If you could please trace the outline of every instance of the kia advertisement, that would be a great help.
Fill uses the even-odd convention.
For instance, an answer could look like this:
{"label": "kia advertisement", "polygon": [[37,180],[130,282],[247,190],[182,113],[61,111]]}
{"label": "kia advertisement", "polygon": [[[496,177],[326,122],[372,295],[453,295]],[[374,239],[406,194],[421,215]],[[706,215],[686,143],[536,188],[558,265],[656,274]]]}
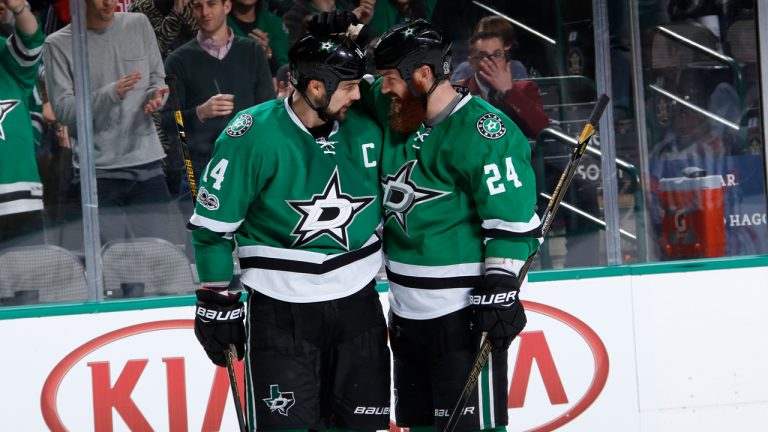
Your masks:
{"label": "kia advertisement", "polygon": [[[29,333],[46,334],[54,342],[48,346],[37,344],[32,350],[24,350],[27,360],[16,365],[14,374],[7,374],[9,387],[16,389],[17,396],[3,403],[4,410],[13,407],[0,421],[1,430],[101,431],[235,431],[237,426],[226,370],[212,366],[194,338],[191,306],[163,309],[0,321],[0,327],[15,334],[13,327],[26,327]],[[510,348],[510,383],[509,394],[510,430],[549,431],[574,421],[600,398],[610,374],[610,362],[607,348],[597,332],[583,320],[560,309],[536,302],[526,301],[530,324]],[[234,369],[243,389],[243,366],[239,362]],[[271,389],[255,389],[268,400]],[[386,294],[381,299],[386,306]]]}

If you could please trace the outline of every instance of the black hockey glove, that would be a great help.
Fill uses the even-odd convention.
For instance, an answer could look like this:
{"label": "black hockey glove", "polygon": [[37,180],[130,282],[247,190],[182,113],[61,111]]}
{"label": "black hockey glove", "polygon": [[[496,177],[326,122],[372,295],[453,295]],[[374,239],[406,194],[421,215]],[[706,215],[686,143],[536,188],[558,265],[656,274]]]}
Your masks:
{"label": "black hockey glove", "polygon": [[225,350],[232,344],[236,347],[238,359],[242,359],[244,355],[245,331],[243,322],[245,315],[245,308],[243,303],[239,301],[240,293],[233,295],[223,295],[207,289],[196,289],[197,300],[194,331],[198,340],[214,364],[222,367],[226,366]]}
{"label": "black hockey glove", "polygon": [[322,12],[312,17],[307,24],[307,28],[310,33],[317,35],[325,35],[342,33],[346,33],[350,25],[359,23],[358,19],[352,12],[344,10],[336,10],[338,11]]}
{"label": "black hockey glove", "polygon": [[520,287],[516,277],[503,274],[487,274],[481,283],[471,291],[470,302],[473,309],[472,324],[472,329],[480,333],[487,332],[496,353],[508,349],[513,340],[524,328],[527,321],[524,309],[518,298]]}

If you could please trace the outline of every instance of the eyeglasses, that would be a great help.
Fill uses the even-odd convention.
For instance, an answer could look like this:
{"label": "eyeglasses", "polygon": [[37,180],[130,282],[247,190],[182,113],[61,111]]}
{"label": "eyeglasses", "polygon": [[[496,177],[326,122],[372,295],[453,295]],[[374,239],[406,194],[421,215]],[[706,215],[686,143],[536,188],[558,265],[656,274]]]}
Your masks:
{"label": "eyeglasses", "polygon": [[491,53],[481,52],[477,54],[469,56],[469,59],[473,61],[480,61],[486,58],[490,58],[498,60],[504,58],[505,54],[505,50],[496,50]]}

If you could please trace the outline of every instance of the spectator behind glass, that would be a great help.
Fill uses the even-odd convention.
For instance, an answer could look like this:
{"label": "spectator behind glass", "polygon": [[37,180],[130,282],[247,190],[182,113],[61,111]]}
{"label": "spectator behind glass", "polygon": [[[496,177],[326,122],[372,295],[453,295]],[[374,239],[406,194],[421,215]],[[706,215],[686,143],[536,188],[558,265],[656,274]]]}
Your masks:
{"label": "spectator behind glass", "polygon": [[279,67],[288,63],[288,51],[289,47],[288,32],[281,19],[267,10],[263,0],[233,0],[231,10],[227,19],[227,23],[237,36],[249,37],[263,47],[270,64],[271,72],[276,71]]}
{"label": "spectator behind glass", "polygon": [[[504,18],[495,15],[482,18],[477,24],[475,30],[475,34],[483,32],[495,33],[501,36],[509,64],[510,73],[513,79],[527,79],[528,77],[525,66],[520,61],[509,59],[510,55],[516,51],[519,45],[516,33],[512,24]],[[468,61],[464,61],[455,68],[450,80],[454,84],[469,77],[475,73]]]}
{"label": "spectator behind glass", "polygon": [[[165,156],[152,120],[151,114],[163,105],[168,91],[163,82],[164,72],[161,56],[151,24],[145,14],[115,13],[115,0],[85,0],[86,31],[90,76],[94,155],[101,220],[100,224],[103,241],[128,237],[164,237],[168,226],[167,204],[169,193],[164,177],[161,161]],[[60,122],[68,127],[73,148],[77,148],[76,123],[71,26],[67,26],[49,36],[43,52],[46,66],[46,86],[53,111]],[[78,169],[77,152],[73,150],[74,166]]]}
{"label": "spectator behind glass", "polygon": [[0,0],[5,9],[15,17],[15,32],[7,39],[0,36],[0,249],[13,246],[43,242],[42,228],[43,190],[35,158],[35,147],[29,105],[30,96],[37,82],[37,76],[44,37],[37,20],[24,0]]}
{"label": "spectator behind glass", "polygon": [[[198,29],[189,6],[189,0],[137,0],[128,7],[130,12],[142,13],[147,16],[153,27],[162,58],[165,59],[169,53],[194,37]],[[179,191],[178,185],[183,167],[183,162],[177,148],[171,148],[171,141],[161,127],[160,112],[155,112],[152,117],[163,149],[168,156],[164,161],[163,165],[166,175],[166,179],[170,192],[175,196]]]}
{"label": "spectator behind glass", "polygon": [[142,13],[147,16],[154,30],[161,56],[165,59],[170,52],[193,38],[198,29],[197,25],[188,6],[190,0],[137,0],[128,7],[129,12]]}
{"label": "spectator behind glass", "polygon": [[[194,17],[199,26],[197,37],[175,51],[166,59],[165,68],[168,75],[176,76],[177,80],[175,87],[185,124],[194,172],[199,178],[211,157],[215,140],[237,112],[265,101],[273,99],[275,95],[269,68],[262,46],[249,38],[237,36],[227,25],[227,14],[232,6],[230,0],[194,0],[191,4]],[[169,136],[176,136],[174,112],[167,110],[162,113],[164,127]]]}
{"label": "spectator behind glass", "polygon": [[458,83],[469,88],[471,94],[482,97],[511,118],[529,139],[535,139],[539,132],[548,126],[548,118],[544,112],[538,87],[533,81],[513,79],[510,70],[510,63],[506,61],[506,48],[500,35],[494,33],[483,32],[474,34],[469,42],[470,46],[469,62],[473,75]]}
{"label": "spectator behind glass", "polygon": [[359,21],[364,24],[368,24],[373,16],[376,0],[338,0],[296,0],[292,7],[283,15],[282,19],[289,33],[291,46],[298,40],[298,38],[306,32],[306,22],[311,15],[338,10],[345,10],[353,12]]}

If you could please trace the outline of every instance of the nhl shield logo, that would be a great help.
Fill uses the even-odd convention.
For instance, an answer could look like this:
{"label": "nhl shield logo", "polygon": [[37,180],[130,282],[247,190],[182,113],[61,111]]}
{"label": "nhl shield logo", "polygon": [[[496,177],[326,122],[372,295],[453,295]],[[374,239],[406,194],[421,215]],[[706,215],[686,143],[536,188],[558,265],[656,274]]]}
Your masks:
{"label": "nhl shield logo", "polygon": [[491,113],[487,113],[480,118],[477,122],[477,128],[480,134],[489,139],[498,139],[505,135],[506,131],[507,130],[502,121],[496,114]]}
{"label": "nhl shield logo", "polygon": [[247,114],[241,114],[238,118],[229,125],[226,130],[226,134],[232,137],[239,137],[243,135],[248,131],[252,124],[252,117]]}

